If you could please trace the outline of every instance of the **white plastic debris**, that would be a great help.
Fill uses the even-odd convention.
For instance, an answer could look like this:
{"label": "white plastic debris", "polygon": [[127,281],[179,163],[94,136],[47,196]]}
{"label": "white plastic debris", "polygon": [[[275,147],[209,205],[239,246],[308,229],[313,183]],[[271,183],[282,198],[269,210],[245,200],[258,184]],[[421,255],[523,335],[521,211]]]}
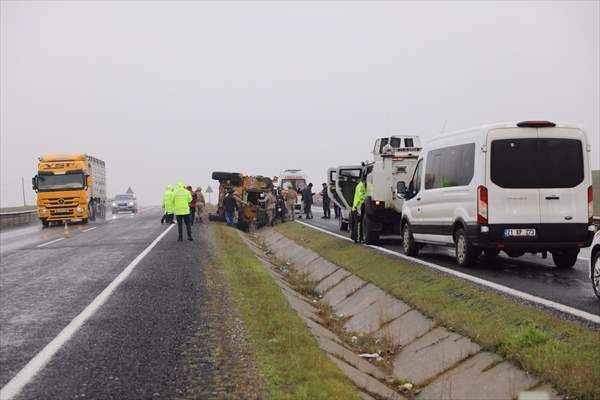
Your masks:
{"label": "white plastic debris", "polygon": [[368,354],[370,353],[364,353],[359,355],[360,357],[368,359],[373,359],[377,361],[381,361],[384,359],[377,353]]}
{"label": "white plastic debris", "polygon": [[358,339],[357,336],[352,336],[351,341],[354,343],[356,343]]}
{"label": "white plastic debris", "polygon": [[407,390],[412,390],[413,388],[413,384],[411,383],[405,383],[400,387]]}

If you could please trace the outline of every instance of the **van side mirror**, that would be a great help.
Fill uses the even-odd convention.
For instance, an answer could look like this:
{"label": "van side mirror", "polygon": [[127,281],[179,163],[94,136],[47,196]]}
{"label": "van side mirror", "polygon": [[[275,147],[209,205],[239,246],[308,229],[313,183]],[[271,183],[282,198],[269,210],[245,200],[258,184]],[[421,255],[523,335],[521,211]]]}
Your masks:
{"label": "van side mirror", "polygon": [[37,182],[37,176],[34,176],[32,179],[32,189],[35,191],[37,191],[38,187]]}

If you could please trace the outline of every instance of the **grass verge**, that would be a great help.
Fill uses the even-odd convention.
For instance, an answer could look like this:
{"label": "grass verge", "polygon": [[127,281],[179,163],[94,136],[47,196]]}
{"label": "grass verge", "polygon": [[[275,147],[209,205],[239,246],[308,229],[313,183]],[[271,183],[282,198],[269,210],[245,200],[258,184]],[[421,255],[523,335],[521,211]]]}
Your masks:
{"label": "grass verge", "polygon": [[524,369],[537,375],[571,398],[600,399],[600,333],[589,330],[574,322],[563,320],[555,316],[481,288],[457,278],[445,275],[411,262],[396,259],[363,246],[359,246],[300,225],[291,223],[276,226],[276,230],[301,245],[318,253],[326,259],[371,282],[436,320],[439,324],[470,337],[486,349],[499,353]]}
{"label": "grass verge", "polygon": [[241,240],[238,231],[220,224],[214,224],[214,235],[217,246],[217,265],[222,268],[231,290],[234,303],[244,321],[249,340],[254,346],[257,358],[271,398],[276,399],[359,399],[350,381],[324,354],[300,318],[290,306],[272,277],[260,262]]}

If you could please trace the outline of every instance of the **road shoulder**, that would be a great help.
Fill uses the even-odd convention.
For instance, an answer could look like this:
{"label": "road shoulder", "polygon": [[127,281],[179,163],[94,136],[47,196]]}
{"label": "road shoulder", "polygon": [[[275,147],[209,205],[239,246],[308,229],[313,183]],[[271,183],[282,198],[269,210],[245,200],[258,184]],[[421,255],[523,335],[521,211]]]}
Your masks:
{"label": "road shoulder", "polygon": [[266,382],[267,397],[281,399],[359,399],[358,394],[349,380],[320,349],[316,341],[302,320],[290,306],[274,279],[242,240],[238,231],[220,224],[214,224],[215,241],[217,245],[217,265],[221,268],[231,290],[232,297],[246,328],[250,342],[254,347],[261,374]]}
{"label": "road shoulder", "polygon": [[[327,261],[344,268],[365,282],[370,282],[432,319],[435,324],[470,338],[484,350],[496,352],[526,371],[533,373],[550,383],[560,392],[579,398],[594,398],[599,396],[598,387],[593,382],[600,380],[600,354],[597,350],[600,346],[600,334],[571,321],[566,321],[534,308],[460,280],[425,268],[421,266],[385,255],[363,246],[358,246],[297,224],[284,224],[276,227],[277,232],[322,256]],[[564,374],[567,370],[573,373]]]}

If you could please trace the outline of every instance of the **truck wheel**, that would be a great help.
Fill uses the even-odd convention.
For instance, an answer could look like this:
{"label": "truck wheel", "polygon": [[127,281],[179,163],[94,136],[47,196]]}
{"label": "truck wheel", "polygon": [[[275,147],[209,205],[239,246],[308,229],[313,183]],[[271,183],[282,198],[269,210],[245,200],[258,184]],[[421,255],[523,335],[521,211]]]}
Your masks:
{"label": "truck wheel", "polygon": [[364,236],[365,243],[369,245],[377,244],[379,240],[379,232],[372,230],[372,223],[369,217],[365,214],[363,218],[363,224],[362,228]]}
{"label": "truck wheel", "polygon": [[419,246],[414,240],[409,223],[406,223],[402,229],[403,245],[403,249],[405,254],[409,256],[414,256],[418,255],[419,250]]}
{"label": "truck wheel", "polygon": [[42,226],[44,228],[48,228],[50,224],[49,221],[45,220],[41,220]]}
{"label": "truck wheel", "polygon": [[571,268],[575,265],[579,251],[570,251],[558,252],[552,253],[552,257],[555,264],[558,268],[563,269]]}
{"label": "truck wheel", "polygon": [[591,275],[593,288],[595,293],[598,298],[600,298],[600,251],[596,251],[593,257],[591,265]]}
{"label": "truck wheel", "polygon": [[460,267],[468,267],[472,265],[480,254],[481,250],[476,249],[469,241],[466,236],[464,229],[460,228],[456,231],[454,236],[455,248],[455,255],[457,262]]}

